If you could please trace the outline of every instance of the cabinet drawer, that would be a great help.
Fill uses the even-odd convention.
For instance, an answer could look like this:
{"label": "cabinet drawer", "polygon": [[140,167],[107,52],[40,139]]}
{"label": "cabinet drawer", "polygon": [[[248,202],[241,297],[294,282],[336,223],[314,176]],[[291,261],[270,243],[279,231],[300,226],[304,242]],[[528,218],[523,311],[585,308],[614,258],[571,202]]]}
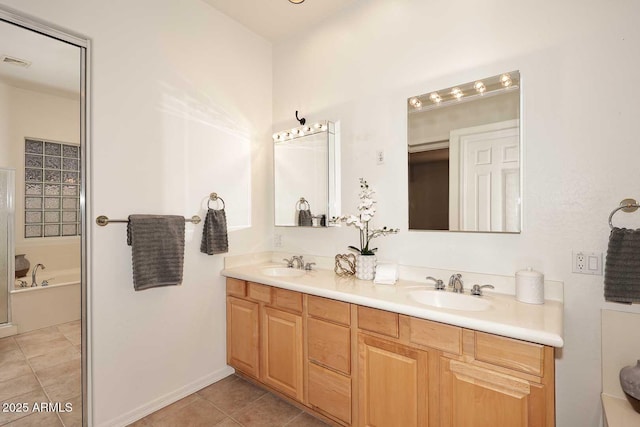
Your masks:
{"label": "cabinet drawer", "polygon": [[307,304],[308,314],[311,316],[331,321],[345,325],[350,325],[350,304],[343,302],[320,297],[308,295]]}
{"label": "cabinet drawer", "polygon": [[271,303],[271,287],[252,282],[248,282],[248,288],[247,295],[249,298],[267,303]]}
{"label": "cabinet drawer", "polygon": [[342,326],[316,319],[310,318],[307,321],[308,357],[310,360],[344,373],[350,375],[350,367],[351,351],[350,328]]}
{"label": "cabinet drawer", "polygon": [[226,290],[228,295],[236,296],[242,298],[246,296],[246,282],[242,280],[231,278],[226,278]]}
{"label": "cabinet drawer", "polygon": [[462,353],[462,328],[426,320],[410,317],[410,342],[426,346],[454,354],[458,355]]}
{"label": "cabinet drawer", "polygon": [[480,332],[475,332],[475,359],[526,373],[543,376],[544,352],[544,346],[537,344],[526,342]]}
{"label": "cabinet drawer", "polygon": [[294,311],[299,313],[302,312],[302,294],[298,292],[278,288],[274,288],[274,305],[282,309]]}
{"label": "cabinet drawer", "polygon": [[399,314],[367,307],[359,306],[358,309],[358,327],[362,329],[396,338],[399,336]]}
{"label": "cabinet drawer", "polygon": [[310,405],[344,422],[349,425],[351,424],[351,379],[342,375],[318,366],[309,362],[308,369],[308,400]]}

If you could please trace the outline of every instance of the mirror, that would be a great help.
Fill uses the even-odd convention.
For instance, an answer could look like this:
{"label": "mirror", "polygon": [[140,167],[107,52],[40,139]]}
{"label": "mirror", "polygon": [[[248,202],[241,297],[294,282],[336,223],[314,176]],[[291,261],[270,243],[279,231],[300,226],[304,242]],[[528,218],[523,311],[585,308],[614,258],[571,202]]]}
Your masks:
{"label": "mirror", "polygon": [[[86,161],[86,41],[8,13],[0,9],[0,172],[10,170],[16,179],[0,178],[0,194],[12,194],[14,213],[0,208],[0,222],[12,221],[10,239],[3,235],[1,251],[9,270],[8,283],[2,283],[3,291],[8,287],[8,302],[0,291],[0,304],[9,304],[9,316],[0,318],[0,336],[16,344],[16,360],[0,360],[0,371],[9,373],[6,377],[8,390],[16,389],[18,378],[35,385],[30,391],[41,402],[58,402],[65,409],[58,415],[65,425],[83,425],[83,398],[86,394],[82,365],[86,355],[83,296],[86,296],[86,280],[81,279],[86,270],[82,255],[86,246],[82,231],[85,191]],[[25,423],[39,423],[30,410],[23,413]],[[9,363],[20,363],[18,370]]]}
{"label": "mirror", "polygon": [[409,230],[440,230],[478,232],[519,233],[521,229],[521,188],[520,75],[518,71],[514,71],[408,98],[408,150]]}
{"label": "mirror", "polygon": [[329,219],[339,215],[339,141],[336,124],[331,122],[320,122],[310,125],[305,125],[286,131],[274,133],[274,189],[275,226],[320,227],[329,227]]}

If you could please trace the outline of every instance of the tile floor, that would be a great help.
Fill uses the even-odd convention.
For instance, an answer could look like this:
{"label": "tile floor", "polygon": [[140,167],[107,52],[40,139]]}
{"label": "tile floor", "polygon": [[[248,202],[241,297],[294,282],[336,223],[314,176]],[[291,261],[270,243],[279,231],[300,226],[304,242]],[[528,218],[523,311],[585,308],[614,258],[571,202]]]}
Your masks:
{"label": "tile floor", "polygon": [[[0,339],[0,415],[0,426],[21,427],[40,426],[53,427],[70,427],[81,426],[81,353],[80,320]],[[62,412],[32,411],[35,403],[72,403],[72,412]],[[17,412],[14,406],[18,403],[27,405],[28,412]]]}
{"label": "tile floor", "polygon": [[251,427],[320,427],[328,425],[271,394],[236,376],[232,375],[150,415],[130,425],[129,427],[207,427],[211,426],[222,427],[238,427],[242,426]]}

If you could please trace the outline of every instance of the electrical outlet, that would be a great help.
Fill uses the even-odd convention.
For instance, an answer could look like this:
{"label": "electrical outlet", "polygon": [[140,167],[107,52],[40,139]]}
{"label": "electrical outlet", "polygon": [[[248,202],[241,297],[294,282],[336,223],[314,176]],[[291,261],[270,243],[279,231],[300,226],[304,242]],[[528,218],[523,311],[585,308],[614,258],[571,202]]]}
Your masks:
{"label": "electrical outlet", "polygon": [[278,248],[282,247],[282,235],[280,234],[274,234],[274,247]]}
{"label": "electrical outlet", "polygon": [[603,275],[602,262],[603,254],[600,252],[572,251],[573,259],[573,267],[572,272],[580,274],[599,275]]}
{"label": "electrical outlet", "polygon": [[376,153],[376,161],[378,165],[384,164],[384,151],[382,150],[378,150]]}

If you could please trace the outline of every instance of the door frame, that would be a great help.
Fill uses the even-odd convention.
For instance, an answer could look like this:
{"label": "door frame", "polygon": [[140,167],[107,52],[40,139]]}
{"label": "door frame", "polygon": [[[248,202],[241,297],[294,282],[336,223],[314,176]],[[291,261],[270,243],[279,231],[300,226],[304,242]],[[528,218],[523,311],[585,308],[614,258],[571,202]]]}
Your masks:
{"label": "door frame", "polygon": [[0,4],[0,20],[59,40],[78,47],[80,51],[80,140],[81,154],[80,213],[81,233],[81,317],[82,409],[82,420],[83,426],[88,426],[92,418],[91,361],[91,336],[88,332],[91,327],[91,287],[89,286],[91,274],[91,231],[88,220],[91,216],[90,178],[91,162],[91,153],[90,74],[91,40],[87,37],[73,32],[6,6]]}

